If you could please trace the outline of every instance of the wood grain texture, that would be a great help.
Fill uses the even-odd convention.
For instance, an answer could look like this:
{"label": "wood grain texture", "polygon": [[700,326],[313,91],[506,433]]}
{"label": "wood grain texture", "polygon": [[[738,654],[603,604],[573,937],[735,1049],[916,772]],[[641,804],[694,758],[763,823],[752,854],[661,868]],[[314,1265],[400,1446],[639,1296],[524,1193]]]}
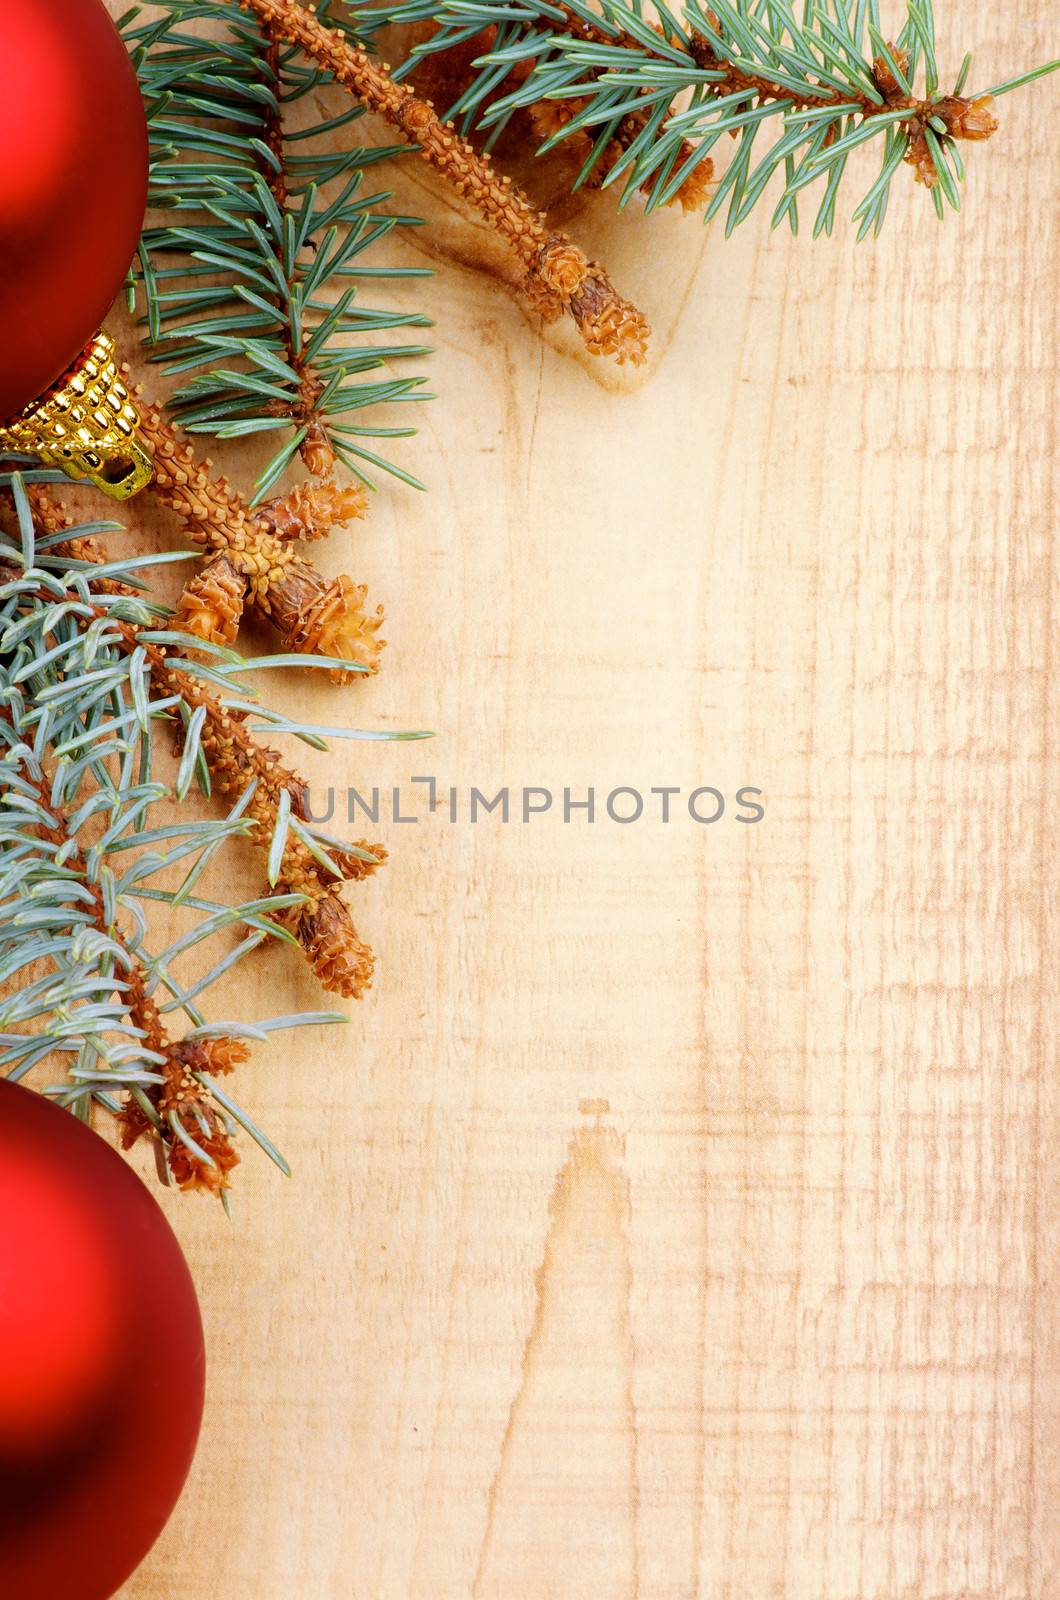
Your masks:
{"label": "wood grain texture", "polygon": [[[433,746],[344,747],[310,762],[317,791],[409,783],[594,789],[759,785],[767,798],[762,824],[661,822],[656,802],[639,822],[427,818],[382,827],[393,864],[357,897],[358,921],[381,953],[380,979],[347,1027],[263,1051],[245,1071],[241,1094],[293,1160],[290,1185],[248,1153],[230,1226],[205,1202],[168,1203],[202,1290],[212,1364],[205,1438],[185,1501],[124,1600],[1053,1600],[1060,1595],[1057,1129],[1056,576],[1060,115],[1050,87],[1005,101],[1003,135],[972,155],[965,213],[939,228],[922,193],[898,184],[880,244],[794,242],[754,220],[728,243],[691,220],[618,221],[600,207],[577,226],[659,328],[651,367],[635,382],[590,369],[565,336],[542,342],[505,290],[476,267],[483,241],[412,169],[394,179],[438,224],[400,249],[435,256],[433,403],[403,460],[430,481],[429,496],[387,490],[363,527],[318,552],[387,601],[390,648],[382,676],[353,690],[299,689],[317,721],[437,729]],[[996,77],[1055,52],[1055,30],[1032,0],[998,8],[939,4],[944,35]],[[316,1004],[311,980],[276,952],[230,995],[242,1016]]]}

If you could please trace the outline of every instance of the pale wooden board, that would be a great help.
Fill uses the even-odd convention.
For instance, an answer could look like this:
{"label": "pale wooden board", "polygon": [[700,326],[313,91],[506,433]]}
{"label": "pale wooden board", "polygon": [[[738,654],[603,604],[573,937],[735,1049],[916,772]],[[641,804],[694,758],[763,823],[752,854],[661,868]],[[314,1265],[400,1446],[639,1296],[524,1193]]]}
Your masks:
{"label": "pale wooden board", "polygon": [[[437,729],[434,746],[342,746],[308,763],[318,787],[402,783],[422,772],[467,787],[762,786],[769,809],[762,825],[481,820],[381,826],[394,861],[355,903],[381,958],[378,984],[344,1030],[293,1036],[244,1068],[240,1093],[293,1159],[293,1184],[248,1151],[231,1226],[208,1202],[166,1199],[201,1288],[212,1363],[205,1434],[185,1500],[124,1600],[1052,1600],[1060,1591],[1057,1527],[1056,893],[1052,538],[1056,511],[1059,108],[1055,87],[1004,102],[1004,135],[973,152],[965,213],[941,228],[911,182],[898,183],[879,246],[770,236],[764,215],[727,243],[692,220],[583,217],[581,231],[661,328],[649,370],[629,384],[543,343],[507,293],[473,267],[482,240],[426,191],[411,162],[395,181],[444,225],[403,250],[435,253],[433,403],[402,459],[430,481],[430,496],[388,490],[363,526],[318,553],[330,570],[351,569],[389,606],[385,673],[353,691],[272,683],[319,721]],[[996,8],[942,6],[950,59],[971,42],[987,78],[1044,58],[1058,41],[1031,0]],[[224,997],[244,1017],[318,1004],[305,972],[276,952]]]}

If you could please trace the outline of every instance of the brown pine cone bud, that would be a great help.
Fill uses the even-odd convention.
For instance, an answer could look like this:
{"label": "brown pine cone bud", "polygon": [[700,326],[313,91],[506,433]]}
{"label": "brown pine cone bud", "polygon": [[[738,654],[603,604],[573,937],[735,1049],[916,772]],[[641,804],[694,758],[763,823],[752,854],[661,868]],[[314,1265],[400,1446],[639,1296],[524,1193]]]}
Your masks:
{"label": "brown pine cone bud", "polygon": [[217,1038],[187,1041],[175,1047],[174,1053],[180,1055],[194,1071],[226,1075],[232,1072],[236,1066],[245,1063],[250,1057],[249,1047],[244,1040],[225,1035]]}
{"label": "brown pine cone bud", "polygon": [[938,185],[938,174],[926,139],[922,129],[917,125],[911,134],[903,160],[914,168],[915,181],[922,184],[930,190]]}
{"label": "brown pine cone bud", "polygon": [[[367,591],[365,585],[355,585],[346,574],[328,582],[306,564],[295,561],[270,592],[270,605],[273,616],[284,633],[287,647],[292,651],[332,656],[365,667],[374,675],[378,670],[380,656],[386,642],[376,636],[384,618],[382,605],[372,614],[365,607]],[[335,682],[349,682],[357,675],[336,669],[331,675]]]}
{"label": "brown pine cone bud", "polygon": [[[888,101],[899,99],[906,96],[907,92],[898,81],[885,57],[881,55],[873,58],[873,78],[878,89]],[[892,57],[908,81],[909,52],[889,41],[887,47]]]}
{"label": "brown pine cone bud", "polygon": [[[542,142],[560,132],[587,103],[581,99],[561,101],[543,100],[534,103],[529,109],[529,117],[535,136]],[[583,133],[579,142],[588,145],[588,138]]]}
{"label": "brown pine cone bud", "polygon": [[[227,1072],[250,1055],[243,1041],[227,1036],[210,1040],[190,1040],[169,1044],[163,1033],[156,1006],[143,994],[143,984],[134,982],[131,990],[138,1020],[158,1050],[165,1055],[164,1084],[152,1092],[162,1126],[166,1163],[179,1188],[219,1195],[229,1187],[228,1174],[241,1160],[226,1126],[193,1073],[206,1071]],[[154,1135],[154,1127],[141,1107],[129,1098],[119,1116],[122,1148],[131,1149],[141,1137]],[[174,1132],[169,1122],[173,1115],[206,1157],[203,1161]]]}
{"label": "brown pine cone bud", "polygon": [[345,881],[360,881],[374,874],[387,860],[388,854],[385,848],[380,844],[356,841],[357,850],[366,852],[375,858],[371,861],[366,861],[352,850],[343,850],[329,845],[326,847],[329,858],[333,861]]}
{"label": "brown pine cone bud", "polygon": [[709,156],[703,158],[685,178],[671,199],[668,204],[678,203],[685,213],[699,213],[708,202],[709,188],[714,176],[714,162]]}
{"label": "brown pine cone bud", "polygon": [[521,287],[530,308],[547,323],[554,323],[564,314],[565,304],[532,270],[524,278]]}
{"label": "brown pine cone bud", "polygon": [[410,140],[417,141],[433,129],[436,119],[434,108],[429,100],[409,96],[402,99],[397,105],[397,117],[400,125]]}
{"label": "brown pine cone bud", "polygon": [[244,604],[245,582],[232,561],[225,554],[220,554],[207,563],[197,575],[187,583],[180,598],[173,624],[175,628],[207,642],[222,645],[231,645],[237,637]]}
{"label": "brown pine cone bud", "polygon": [[589,264],[583,252],[561,235],[555,234],[549,237],[538,252],[531,269],[549,289],[568,302],[585,280],[589,269]]}
{"label": "brown pine cone bud", "polygon": [[974,141],[984,140],[996,133],[1000,125],[994,110],[994,100],[990,95],[978,97],[970,101],[955,97],[939,101],[933,108],[933,112],[945,122],[948,132],[952,137]]}
{"label": "brown pine cone bud", "polygon": [[371,986],[374,958],[371,950],[360,941],[344,902],[332,893],[304,912],[299,923],[297,935],[323,988],[349,998],[360,998],[365,990]]}
{"label": "brown pine cone bud", "polygon": [[595,354],[614,355],[620,364],[627,360],[637,366],[645,360],[649,329],[646,319],[637,308],[617,294],[607,277],[597,273],[594,269],[571,300],[570,307],[588,349]]}
{"label": "brown pine cone bud", "polygon": [[[504,239],[527,267],[538,272],[545,284],[567,304],[589,268],[584,256],[564,239],[545,234],[542,217],[515,185],[495,172],[488,155],[479,153],[449,125],[442,125],[430,103],[416,97],[406,85],[395,82],[387,66],[325,25],[313,10],[288,0],[238,0],[244,9],[255,12],[273,41],[298,46],[372,111],[382,116],[412,142],[457,195],[467,200]],[[596,346],[602,352],[609,347],[607,340]]]}
{"label": "brown pine cone bud", "polygon": [[310,426],[300,448],[300,456],[307,470],[315,477],[324,479],[331,475],[335,466],[335,454],[324,424],[315,421]]}
{"label": "brown pine cone bud", "polygon": [[330,481],[319,483],[302,483],[285,495],[263,504],[257,511],[254,525],[262,532],[284,541],[292,540],[311,541],[324,537],[336,526],[345,526],[349,521],[365,516],[367,509],[367,493],[363,486],[356,483],[341,487]]}
{"label": "brown pine cone bud", "polygon": [[204,1134],[196,1117],[188,1129],[190,1135],[208,1158],[210,1162],[202,1162],[175,1134],[167,1141],[166,1156],[169,1170],[181,1190],[205,1192],[218,1197],[230,1187],[228,1174],[241,1161],[230,1136],[214,1113],[210,1110],[207,1114],[210,1125],[210,1134]]}

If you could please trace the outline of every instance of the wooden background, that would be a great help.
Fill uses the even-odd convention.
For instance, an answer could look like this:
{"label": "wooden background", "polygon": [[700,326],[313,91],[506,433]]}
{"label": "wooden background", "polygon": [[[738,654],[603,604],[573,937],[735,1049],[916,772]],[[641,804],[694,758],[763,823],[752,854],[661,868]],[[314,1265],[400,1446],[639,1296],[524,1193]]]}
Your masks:
{"label": "wooden background", "polygon": [[[390,649],[380,678],[348,692],[273,679],[270,692],[326,722],[438,730],[433,745],[343,746],[309,764],[320,788],[401,784],[432,772],[443,786],[584,788],[759,785],[768,811],[758,827],[646,815],[638,823],[429,819],[380,827],[394,860],[355,903],[381,974],[345,1029],[293,1035],[244,1068],[241,1095],[293,1160],[288,1184],[252,1149],[239,1170],[235,1222],[194,1198],[167,1202],[201,1287],[211,1358],[208,1417],[195,1472],[176,1517],[124,1600],[1050,1600],[1060,1594],[1056,987],[1056,576],[1060,107],[1055,84],[1004,101],[1002,135],[972,152],[965,213],[939,228],[923,192],[900,180],[879,245],[770,236],[764,213],[728,242],[691,219],[617,220],[604,204],[576,224],[657,325],[651,366],[633,380],[582,360],[565,334],[545,342],[483,263],[486,244],[406,161],[392,180],[437,226],[396,248],[439,271],[419,296],[435,318],[434,403],[401,458],[431,489],[380,494],[369,521],[319,552],[387,602]],[[951,61],[972,43],[985,81],[1057,53],[1056,24],[1031,0],[1000,7],[940,5]],[[318,1005],[311,980],[280,952],[264,959],[230,997],[243,1016]]]}

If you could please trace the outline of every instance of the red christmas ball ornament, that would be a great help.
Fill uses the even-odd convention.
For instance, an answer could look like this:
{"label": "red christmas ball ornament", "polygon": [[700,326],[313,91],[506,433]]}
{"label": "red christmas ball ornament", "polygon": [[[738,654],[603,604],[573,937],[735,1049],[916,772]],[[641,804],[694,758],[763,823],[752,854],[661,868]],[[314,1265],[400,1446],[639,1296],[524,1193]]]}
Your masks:
{"label": "red christmas ball ornament", "polygon": [[0,1593],[42,1600],[108,1600],[143,1559],[176,1504],[194,1454],[203,1408],[205,1361],[202,1328],[194,1287],[179,1246],[160,1208],[136,1175],[110,1147],[65,1110],[0,1078]]}
{"label": "red christmas ball ornament", "polygon": [[146,207],[148,154],[145,113],[134,69],[117,30],[101,0],[2,0],[0,7],[0,424],[27,406],[58,379],[93,339],[119,290],[136,249]]}

